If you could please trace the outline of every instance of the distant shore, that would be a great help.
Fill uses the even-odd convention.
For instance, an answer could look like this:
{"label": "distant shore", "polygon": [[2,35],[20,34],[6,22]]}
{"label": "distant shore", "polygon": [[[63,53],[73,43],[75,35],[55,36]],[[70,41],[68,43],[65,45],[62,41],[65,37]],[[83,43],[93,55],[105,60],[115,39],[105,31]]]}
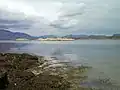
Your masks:
{"label": "distant shore", "polygon": [[40,38],[32,40],[24,38],[19,38],[14,41],[69,41],[82,40],[120,40],[120,38]]}
{"label": "distant shore", "polygon": [[0,40],[1,41],[70,41],[83,40],[120,40],[120,38],[112,38],[108,37],[110,38],[44,38],[32,39],[22,38],[18,38],[14,40]]}
{"label": "distant shore", "polygon": [[60,35],[48,35],[36,36],[32,36],[28,34],[19,32],[12,32],[8,30],[1,29],[0,32],[0,40],[24,40],[25,41],[29,40],[33,40],[46,39],[44,40],[49,39],[53,39],[54,40],[59,39],[59,41],[66,41],[68,38],[68,40],[73,39],[77,40],[78,39],[120,39],[120,34],[119,33],[117,34],[108,35],[104,34],[100,35],[102,34],[93,34],[89,35],[85,34],[71,34],[59,36]]}

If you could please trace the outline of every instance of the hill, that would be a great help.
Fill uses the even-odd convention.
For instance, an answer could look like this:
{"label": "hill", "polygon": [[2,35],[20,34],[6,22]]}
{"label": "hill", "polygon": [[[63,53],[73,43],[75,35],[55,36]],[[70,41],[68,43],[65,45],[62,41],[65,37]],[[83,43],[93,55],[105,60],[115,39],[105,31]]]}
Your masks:
{"label": "hill", "polygon": [[37,37],[38,38],[57,38],[59,36],[51,35],[45,35]]}
{"label": "hill", "polygon": [[112,39],[120,39],[120,34],[113,34]]}
{"label": "hill", "polygon": [[0,40],[16,40],[17,38],[21,38],[32,39],[33,37],[27,34],[18,32],[13,32],[6,30],[1,30],[0,28]]}
{"label": "hill", "polygon": [[88,35],[75,35],[70,34],[70,35],[63,36],[64,38],[68,38],[81,39],[88,39]]}

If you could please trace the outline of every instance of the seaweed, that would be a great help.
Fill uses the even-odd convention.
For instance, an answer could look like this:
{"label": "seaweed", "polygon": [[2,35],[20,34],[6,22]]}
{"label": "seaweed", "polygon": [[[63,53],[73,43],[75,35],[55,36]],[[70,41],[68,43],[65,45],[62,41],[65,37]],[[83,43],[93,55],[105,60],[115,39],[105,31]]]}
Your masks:
{"label": "seaweed", "polygon": [[21,54],[11,53],[6,53],[4,54],[0,54],[0,56],[5,57],[5,60],[8,64],[9,62],[10,67],[3,67],[6,71],[9,84],[8,84],[6,89],[9,90],[92,90],[92,88],[83,88],[80,84],[80,82],[83,82],[86,78],[87,80],[87,76],[84,76],[83,73],[87,71],[91,67],[84,66],[80,66],[76,67],[72,66],[68,63],[58,62],[54,63],[49,60],[44,60],[46,59],[42,56],[40,56],[30,55],[25,53]]}

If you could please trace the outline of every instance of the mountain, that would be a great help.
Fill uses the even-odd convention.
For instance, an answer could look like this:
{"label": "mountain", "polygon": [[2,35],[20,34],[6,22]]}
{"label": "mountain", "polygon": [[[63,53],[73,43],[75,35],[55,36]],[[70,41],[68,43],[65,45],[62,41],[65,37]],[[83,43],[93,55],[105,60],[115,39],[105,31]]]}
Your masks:
{"label": "mountain", "polygon": [[120,34],[113,34],[113,36],[118,37],[120,37]]}
{"label": "mountain", "polygon": [[16,32],[15,33],[7,30],[1,30],[0,28],[0,40],[16,40],[17,38],[21,38],[32,39],[33,37],[29,35],[24,33]]}
{"label": "mountain", "polygon": [[112,39],[120,39],[120,34],[113,34]]}
{"label": "mountain", "polygon": [[68,38],[81,39],[88,39],[88,35],[75,35],[70,34],[70,35],[63,36],[64,38]]}
{"label": "mountain", "polygon": [[[0,40],[16,40],[18,38],[32,39],[45,38],[56,38],[60,36],[51,35],[47,35],[36,37],[31,36],[25,33],[15,32],[7,31],[9,30],[0,29]],[[70,34],[70,35],[63,36],[63,38],[67,38],[80,39],[120,39],[120,34],[113,34],[112,36],[100,35],[74,35]]]}
{"label": "mountain", "polygon": [[72,35],[67,35],[63,37],[68,38],[81,39],[107,39],[111,38],[105,35],[74,35],[70,34]]}
{"label": "mountain", "polygon": [[42,36],[37,37],[39,38],[57,38],[59,36],[51,35],[46,35]]}
{"label": "mountain", "polygon": [[105,35],[90,35],[89,38],[92,39],[106,39],[109,38]]}

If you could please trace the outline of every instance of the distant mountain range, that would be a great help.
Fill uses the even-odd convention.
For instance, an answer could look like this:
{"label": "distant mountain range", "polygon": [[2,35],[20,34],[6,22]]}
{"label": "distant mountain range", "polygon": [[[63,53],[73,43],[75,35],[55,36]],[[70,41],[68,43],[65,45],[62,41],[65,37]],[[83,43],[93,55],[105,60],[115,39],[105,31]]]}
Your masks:
{"label": "distant mountain range", "polygon": [[115,38],[119,38],[120,40],[120,34],[114,34],[113,37]]}
{"label": "distant mountain range", "polygon": [[21,38],[32,39],[33,37],[27,34],[18,32],[13,32],[6,30],[0,30],[0,40],[16,40],[17,38]]}
{"label": "distant mountain range", "polygon": [[100,35],[71,35],[73,34],[64,36],[62,37],[67,38],[82,39],[120,39],[120,34],[113,34],[112,36]]}
{"label": "distant mountain range", "polygon": [[[36,37],[23,33],[17,32],[13,32],[6,30],[0,30],[0,40],[15,40],[19,38],[31,39],[29,40],[33,39],[44,38],[56,38],[60,36],[51,35],[47,35]],[[100,35],[74,35],[70,34],[70,35],[63,36],[61,37],[66,38],[81,39],[120,39],[120,34],[113,34],[112,36]]]}
{"label": "distant mountain range", "polygon": [[37,37],[38,38],[57,38],[59,36],[51,35],[45,35]]}

